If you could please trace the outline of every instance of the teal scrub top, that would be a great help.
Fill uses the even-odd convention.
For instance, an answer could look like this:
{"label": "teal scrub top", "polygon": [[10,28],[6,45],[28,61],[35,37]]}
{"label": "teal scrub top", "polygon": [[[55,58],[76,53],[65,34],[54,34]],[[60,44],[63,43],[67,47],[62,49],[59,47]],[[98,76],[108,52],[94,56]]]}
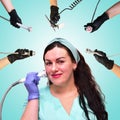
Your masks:
{"label": "teal scrub top", "polygon": [[42,120],[85,120],[84,112],[83,111],[79,104],[79,101],[77,96],[74,100],[70,114],[67,113],[60,102],[59,99],[58,99],[52,95],[50,91],[49,86],[46,87],[41,89],[40,90],[40,102],[39,115],[39,119]]}

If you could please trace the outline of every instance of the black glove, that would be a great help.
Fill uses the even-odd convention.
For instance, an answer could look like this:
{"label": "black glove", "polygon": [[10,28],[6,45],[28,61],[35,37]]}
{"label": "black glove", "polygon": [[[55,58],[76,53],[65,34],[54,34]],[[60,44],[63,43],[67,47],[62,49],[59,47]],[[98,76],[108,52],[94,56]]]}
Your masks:
{"label": "black glove", "polygon": [[17,23],[23,24],[22,23],[22,22],[20,18],[17,14],[16,10],[14,9],[10,12],[9,13],[10,17],[10,21],[11,25],[12,25],[17,28],[19,28],[21,27],[16,24]]}
{"label": "black glove", "polygon": [[11,62],[9,63],[12,63],[16,61],[17,60],[26,58],[33,55],[33,51],[32,50],[24,49],[18,49],[14,52],[18,54],[14,54],[14,53],[7,56],[9,61]]}
{"label": "black glove", "polygon": [[85,29],[85,31],[88,26],[92,27],[92,31],[90,32],[93,32],[97,30],[105,21],[109,19],[108,15],[105,13],[102,14],[102,15],[98,17],[95,21],[91,23],[87,23],[87,25],[84,25]]}
{"label": "black glove", "polygon": [[103,56],[100,56],[96,54],[94,54],[95,57],[98,62],[102,64],[108,69],[112,69],[114,64],[114,61],[113,60],[109,60],[106,55],[107,54],[101,51],[98,51],[97,49],[93,52],[96,52],[102,55]]}
{"label": "black glove", "polygon": [[50,21],[54,24],[55,24],[59,21],[60,17],[59,13],[58,12],[59,8],[56,6],[52,6],[50,7],[51,11],[50,16]]}

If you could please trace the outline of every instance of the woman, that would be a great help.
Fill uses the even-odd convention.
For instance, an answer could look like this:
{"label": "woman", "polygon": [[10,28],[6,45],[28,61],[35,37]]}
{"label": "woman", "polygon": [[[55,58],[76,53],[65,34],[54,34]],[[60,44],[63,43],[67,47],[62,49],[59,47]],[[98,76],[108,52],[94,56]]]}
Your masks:
{"label": "woman", "polygon": [[106,112],[104,104],[104,100],[102,99],[102,95],[101,91],[99,87],[96,83],[93,76],[92,75],[89,66],[88,66],[80,52],[70,43],[66,40],[62,38],[54,38],[48,45],[45,49],[43,56],[43,61],[44,59],[46,73],[49,81],[49,85],[44,88],[40,89],[40,94],[38,88],[39,78],[36,73],[33,72],[28,74],[26,77],[25,85],[29,95],[28,96],[28,102],[24,112],[21,118],[21,120],[38,120],[40,117],[40,120],[81,120],[85,119],[89,120],[93,120],[93,116],[98,120],[108,120],[107,112]]}

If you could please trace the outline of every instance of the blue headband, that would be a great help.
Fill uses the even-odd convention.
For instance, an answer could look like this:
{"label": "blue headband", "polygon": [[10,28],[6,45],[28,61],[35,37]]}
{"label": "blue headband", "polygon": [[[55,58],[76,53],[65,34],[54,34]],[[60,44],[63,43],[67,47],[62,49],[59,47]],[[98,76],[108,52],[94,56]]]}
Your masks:
{"label": "blue headband", "polygon": [[48,45],[52,44],[52,43],[57,41],[64,45],[65,46],[71,51],[73,56],[74,56],[75,61],[78,63],[80,61],[80,57],[78,53],[76,48],[69,42],[65,39],[61,38],[56,38],[52,40],[51,40]]}

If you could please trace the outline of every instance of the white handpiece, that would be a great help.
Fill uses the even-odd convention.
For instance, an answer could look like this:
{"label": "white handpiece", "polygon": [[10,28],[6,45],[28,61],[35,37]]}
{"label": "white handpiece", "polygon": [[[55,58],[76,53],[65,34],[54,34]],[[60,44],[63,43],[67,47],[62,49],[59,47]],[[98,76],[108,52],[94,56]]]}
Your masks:
{"label": "white handpiece", "polygon": [[93,51],[92,50],[87,48],[86,51],[87,53],[94,54],[98,55],[99,56],[103,56],[97,52]]}
{"label": "white handpiece", "polygon": [[[35,51],[30,51],[26,52],[23,54],[21,55],[27,55],[31,56],[35,55]],[[14,53],[8,52],[0,52],[0,54],[20,54],[17,52],[12,52]]]}
{"label": "white handpiece", "polygon": [[29,27],[19,23],[17,23],[18,26],[29,31],[30,33],[32,31],[32,27]]}
{"label": "white handpiece", "polygon": [[[32,27],[29,27],[19,23],[16,23],[18,26],[29,31],[30,33],[32,31]],[[9,22],[10,22],[10,20],[2,16],[0,16],[0,18],[1,18]]]}
{"label": "white handpiece", "polygon": [[[45,70],[41,71],[43,72],[38,73],[38,77],[42,78],[40,77],[46,77],[47,76]],[[23,78],[21,79],[17,82],[22,83],[27,79]]]}

